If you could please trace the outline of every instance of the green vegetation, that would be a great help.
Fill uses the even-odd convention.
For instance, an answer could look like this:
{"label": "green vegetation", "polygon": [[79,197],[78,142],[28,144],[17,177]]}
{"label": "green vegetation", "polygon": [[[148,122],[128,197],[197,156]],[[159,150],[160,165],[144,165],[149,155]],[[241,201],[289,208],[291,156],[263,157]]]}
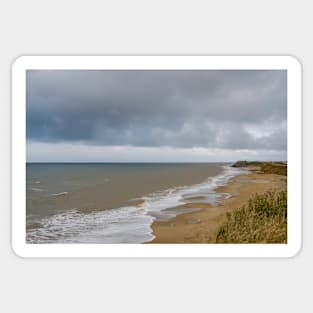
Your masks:
{"label": "green vegetation", "polygon": [[227,222],[219,229],[216,240],[217,243],[287,243],[287,191],[282,191],[280,192],[268,192],[263,195],[256,194],[254,197],[249,200],[248,206],[237,209],[231,213],[227,213]]}
{"label": "green vegetation", "polygon": [[255,161],[238,161],[231,166],[233,167],[242,167],[255,166],[259,166],[263,164],[263,162]]}
{"label": "green vegetation", "polygon": [[234,167],[253,167],[257,166],[261,172],[268,174],[275,174],[287,176],[287,162],[268,162],[250,161],[237,161],[236,163],[231,166]]}

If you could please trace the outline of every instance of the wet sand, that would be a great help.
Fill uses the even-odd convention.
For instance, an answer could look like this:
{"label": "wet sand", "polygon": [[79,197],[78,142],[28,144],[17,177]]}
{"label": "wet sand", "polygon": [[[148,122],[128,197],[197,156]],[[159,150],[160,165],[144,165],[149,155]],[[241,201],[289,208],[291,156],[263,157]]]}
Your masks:
{"label": "wet sand", "polygon": [[195,211],[179,215],[168,221],[155,221],[152,225],[153,233],[155,237],[150,243],[215,243],[216,235],[219,228],[225,220],[226,216],[226,212],[229,212],[246,204],[252,195],[257,193],[261,194],[267,191],[274,190],[286,190],[287,186],[287,177],[275,174],[265,174],[258,172],[258,168],[249,168],[251,173],[237,176],[230,180],[228,184],[217,188],[215,192],[222,193],[227,193],[232,194],[230,198],[220,201],[216,206],[212,206],[206,203],[201,203],[201,199],[194,199],[196,202],[185,204],[179,208],[199,209]]}

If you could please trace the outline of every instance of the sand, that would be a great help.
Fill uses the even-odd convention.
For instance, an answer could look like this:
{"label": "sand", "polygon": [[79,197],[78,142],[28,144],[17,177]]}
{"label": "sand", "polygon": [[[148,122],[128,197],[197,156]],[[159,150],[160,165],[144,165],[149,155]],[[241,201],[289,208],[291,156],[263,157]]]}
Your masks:
{"label": "sand", "polygon": [[212,206],[206,203],[196,202],[183,205],[182,208],[191,208],[199,210],[193,212],[179,215],[168,221],[156,221],[152,224],[152,228],[155,239],[149,243],[215,243],[216,235],[219,228],[226,219],[226,212],[229,212],[246,204],[251,196],[256,193],[261,194],[267,191],[276,190],[286,190],[287,186],[287,177],[275,174],[264,174],[259,172],[257,168],[249,168],[251,173],[237,176],[230,180],[227,185],[219,187],[215,191],[219,193],[228,193],[232,196],[227,199],[219,201],[218,206]]}

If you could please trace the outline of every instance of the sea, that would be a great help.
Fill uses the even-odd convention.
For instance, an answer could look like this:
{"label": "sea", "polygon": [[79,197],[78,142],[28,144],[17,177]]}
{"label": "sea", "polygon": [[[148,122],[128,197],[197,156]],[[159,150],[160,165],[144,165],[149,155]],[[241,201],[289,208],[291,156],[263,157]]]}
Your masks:
{"label": "sea", "polygon": [[216,188],[226,184],[233,177],[241,173],[241,169],[231,167],[231,164],[223,163],[26,163],[26,244],[52,243],[142,243],[151,241],[154,237],[151,227],[153,221],[164,221],[172,219],[178,214],[189,212],[197,209],[177,207],[189,203],[207,203],[215,206],[220,199],[229,198],[231,194],[215,192]]}

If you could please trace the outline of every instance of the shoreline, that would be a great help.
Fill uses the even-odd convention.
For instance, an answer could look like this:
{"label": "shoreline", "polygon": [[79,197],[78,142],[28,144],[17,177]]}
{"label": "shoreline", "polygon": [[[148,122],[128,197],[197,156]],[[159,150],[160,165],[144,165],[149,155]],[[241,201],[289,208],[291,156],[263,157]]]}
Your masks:
{"label": "shoreline", "polygon": [[[92,242],[115,243],[142,243],[149,242],[154,239],[152,228],[153,221],[167,221],[178,215],[199,210],[198,208],[179,208],[182,204],[193,203],[198,200],[215,205],[218,199],[214,190],[242,171],[232,167],[228,164],[191,164],[191,165],[179,164],[179,169],[174,163],[174,170],[165,172],[163,167],[160,175],[149,177],[152,182],[156,177],[165,187],[155,188],[155,192],[143,192],[143,195],[132,197],[114,208],[103,208],[95,202],[91,203],[86,202],[82,195],[75,190],[70,191],[65,197],[64,192],[50,191],[55,195],[49,198],[55,207],[65,206],[49,214],[26,217],[26,241],[33,243],[73,242],[78,243]],[[81,189],[89,197],[92,189],[91,196],[96,195],[102,187],[91,188],[87,186]],[[166,178],[175,176],[174,183],[170,186]],[[42,201],[41,194],[35,193],[35,199]],[[33,182],[42,181],[42,179],[34,176]],[[119,193],[120,189],[114,189]],[[220,194],[219,196],[229,196]],[[188,181],[192,178],[193,182]]]}
{"label": "shoreline", "polygon": [[248,167],[249,173],[240,174],[230,179],[226,185],[215,188],[215,193],[229,193],[231,197],[218,201],[217,205],[213,206],[206,203],[201,203],[201,199],[198,203],[189,203],[173,208],[180,209],[193,209],[193,212],[183,213],[167,221],[154,221],[151,226],[153,234],[155,238],[147,243],[216,243],[216,237],[218,229],[224,222],[226,217],[226,213],[230,212],[248,203],[249,199],[256,193],[261,194],[270,191],[286,190],[287,186],[287,177],[282,175],[261,173],[258,167]]}

